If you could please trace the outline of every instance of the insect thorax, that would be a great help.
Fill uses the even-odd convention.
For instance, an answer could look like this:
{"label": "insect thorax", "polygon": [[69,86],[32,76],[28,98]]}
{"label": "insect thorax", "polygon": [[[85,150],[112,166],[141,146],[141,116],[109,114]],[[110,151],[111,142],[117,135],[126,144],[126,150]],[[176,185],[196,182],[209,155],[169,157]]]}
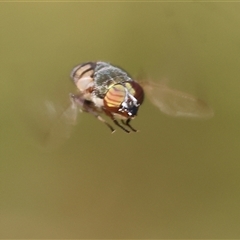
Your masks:
{"label": "insect thorax", "polygon": [[126,72],[119,68],[104,62],[97,62],[94,73],[95,89],[95,93],[97,97],[102,98],[104,98],[105,95],[111,85],[115,83],[120,83],[129,82],[133,81],[129,75]]}

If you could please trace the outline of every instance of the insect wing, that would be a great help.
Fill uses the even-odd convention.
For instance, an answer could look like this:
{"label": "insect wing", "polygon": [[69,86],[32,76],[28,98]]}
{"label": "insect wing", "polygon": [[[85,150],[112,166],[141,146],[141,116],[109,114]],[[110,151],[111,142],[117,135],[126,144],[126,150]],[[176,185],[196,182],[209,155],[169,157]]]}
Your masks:
{"label": "insect wing", "polygon": [[63,144],[70,136],[74,125],[75,125],[77,121],[78,109],[76,103],[72,102],[70,106],[66,109],[61,108],[49,101],[46,101],[45,104],[47,108],[48,115],[51,121],[50,128],[46,134],[44,140],[44,146],[49,149],[56,148]]}
{"label": "insect wing", "polygon": [[205,119],[213,117],[214,114],[212,109],[202,100],[190,94],[182,92],[178,90],[170,88],[166,84],[162,83],[157,84],[152,82],[147,82],[142,85],[145,91],[152,103],[156,106],[164,113],[171,116],[176,117],[181,117],[200,118]]}

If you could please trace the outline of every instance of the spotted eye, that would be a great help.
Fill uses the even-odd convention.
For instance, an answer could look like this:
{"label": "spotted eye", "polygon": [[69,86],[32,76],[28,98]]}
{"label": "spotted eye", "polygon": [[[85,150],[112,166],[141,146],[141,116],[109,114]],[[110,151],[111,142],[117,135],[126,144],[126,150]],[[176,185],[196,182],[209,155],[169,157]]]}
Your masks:
{"label": "spotted eye", "polygon": [[104,101],[105,106],[111,108],[119,108],[124,100],[126,95],[126,91],[124,86],[120,84],[116,84],[109,88],[109,89],[105,96]]}

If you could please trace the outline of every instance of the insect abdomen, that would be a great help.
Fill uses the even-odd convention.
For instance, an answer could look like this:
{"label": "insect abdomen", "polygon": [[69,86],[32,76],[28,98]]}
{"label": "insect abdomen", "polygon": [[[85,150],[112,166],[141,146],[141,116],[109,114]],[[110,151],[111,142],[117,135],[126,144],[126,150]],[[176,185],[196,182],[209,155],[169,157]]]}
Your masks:
{"label": "insect abdomen", "polygon": [[89,62],[77,66],[73,69],[70,75],[77,87],[81,92],[85,91],[87,88],[92,87],[94,79],[93,78],[94,73],[96,65],[97,64],[93,62]]}

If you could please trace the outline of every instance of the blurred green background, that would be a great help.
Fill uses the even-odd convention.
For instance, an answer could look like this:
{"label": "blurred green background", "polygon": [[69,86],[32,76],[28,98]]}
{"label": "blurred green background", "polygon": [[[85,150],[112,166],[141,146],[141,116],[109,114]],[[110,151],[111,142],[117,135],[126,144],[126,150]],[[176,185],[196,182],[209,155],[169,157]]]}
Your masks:
{"label": "blurred green background", "polygon": [[[0,238],[240,238],[240,137],[239,133],[240,109],[239,93],[240,85],[240,30],[240,5],[236,3],[128,3],[124,2],[112,3],[83,2],[75,3],[0,3],[0,57],[1,61],[0,82],[0,124]],[[92,60],[103,60],[121,66],[134,76],[142,72],[157,82],[168,78],[170,86],[204,99],[215,110],[215,116],[207,121],[171,118],[163,114],[146,99],[132,125],[141,131],[136,134],[127,134],[120,130],[113,134],[101,123],[88,114],[82,114],[69,139],[62,141],[61,126],[58,115],[69,103],[68,93],[77,91],[69,77],[70,70],[77,64]],[[50,119],[45,102],[51,102],[57,110]],[[48,146],[44,140],[50,129],[55,129]]]}

